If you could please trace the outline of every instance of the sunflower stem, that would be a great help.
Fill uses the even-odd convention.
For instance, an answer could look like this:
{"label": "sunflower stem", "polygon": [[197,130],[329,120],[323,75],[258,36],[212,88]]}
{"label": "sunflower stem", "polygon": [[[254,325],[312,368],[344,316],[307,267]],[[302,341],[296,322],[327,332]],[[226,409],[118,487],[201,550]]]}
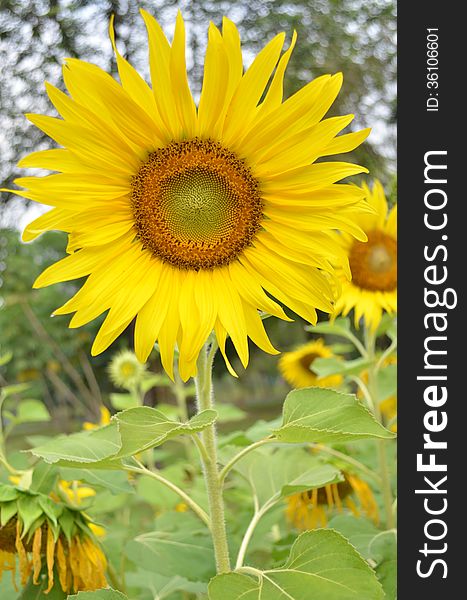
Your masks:
{"label": "sunflower stem", "polygon": [[246,555],[247,549],[256,528],[261,518],[280,500],[280,495],[276,495],[267,502],[260,508],[255,505],[255,511],[242,540],[236,563],[235,570],[242,568]]}
{"label": "sunflower stem", "polygon": [[[381,480],[381,488],[383,499],[385,513],[386,529],[395,529],[395,522],[393,508],[393,498],[389,471],[388,467],[387,444],[387,440],[376,440]],[[372,400],[373,410],[375,418],[383,425],[383,420],[379,404],[377,378],[376,355],[376,334],[365,327],[365,344],[369,359],[372,361],[368,369],[368,388],[369,394]]]}
{"label": "sunflower stem", "polygon": [[205,512],[194,500],[180,488],[157,472],[150,470],[134,457],[133,460],[137,466],[125,465],[124,470],[131,472],[149,476],[167,487],[177,494],[197,515],[210,529],[211,525],[209,517]]}
{"label": "sunflower stem", "polygon": [[224,483],[226,477],[236,463],[240,460],[246,455],[257,448],[262,446],[266,444],[275,443],[279,441],[271,435],[270,437],[258,441],[246,447],[237,454],[224,466],[220,472],[219,476],[222,486]]}
{"label": "sunflower stem", "polygon": [[[204,474],[208,498],[210,515],[211,531],[218,574],[230,571],[230,561],[224,513],[224,504],[222,492],[222,484],[219,473],[217,455],[217,445],[215,425],[213,424],[201,433],[201,439],[210,460],[203,460]],[[213,341],[209,348],[208,343],[200,353],[197,364],[197,375],[195,379],[198,412],[213,408],[212,373],[212,364],[217,347]]]}

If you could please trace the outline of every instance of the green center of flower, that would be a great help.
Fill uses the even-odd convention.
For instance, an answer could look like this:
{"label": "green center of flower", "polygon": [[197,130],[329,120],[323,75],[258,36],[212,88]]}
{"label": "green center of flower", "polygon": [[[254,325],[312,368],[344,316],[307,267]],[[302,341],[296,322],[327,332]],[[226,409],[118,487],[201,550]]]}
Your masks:
{"label": "green center of flower", "polygon": [[123,362],[120,367],[120,371],[122,376],[126,378],[128,378],[134,376],[136,371],[135,366],[134,364],[127,362]]}
{"label": "green center of flower", "polygon": [[258,184],[243,161],[218,143],[208,140],[195,139],[184,142],[173,142],[166,147],[151,153],[132,182],[132,203],[136,229],[143,246],[165,262],[182,269],[210,269],[228,264],[250,245],[260,227],[263,205],[258,188]]}
{"label": "green center of flower", "polygon": [[397,288],[397,244],[396,240],[378,229],[367,233],[368,239],[366,243],[355,241],[350,249],[349,260],[354,285],[366,290],[373,291],[391,291]]}

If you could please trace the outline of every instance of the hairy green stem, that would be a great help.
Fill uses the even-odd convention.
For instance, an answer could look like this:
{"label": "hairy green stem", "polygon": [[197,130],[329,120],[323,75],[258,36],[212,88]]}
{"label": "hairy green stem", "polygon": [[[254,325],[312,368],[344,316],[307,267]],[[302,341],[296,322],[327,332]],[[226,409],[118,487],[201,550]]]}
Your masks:
{"label": "hairy green stem", "polygon": [[[386,439],[376,440],[381,480],[381,488],[383,499],[385,514],[386,525],[387,529],[394,529],[395,523],[393,508],[393,497],[388,466],[387,445],[387,440]],[[369,357],[372,362],[368,370],[368,390],[372,400],[374,415],[379,422],[383,424],[382,416],[379,404],[377,380],[377,376],[378,370],[375,364],[375,353],[376,341],[375,334],[367,329],[365,329],[365,344]]]}
{"label": "hairy green stem", "polygon": [[[209,460],[203,460],[204,474],[208,498],[210,514],[211,530],[218,574],[230,571],[230,561],[224,513],[224,503],[222,493],[222,485],[219,474],[217,456],[217,443],[214,423],[201,433],[201,438]],[[212,364],[216,349],[215,345],[206,346],[201,350],[197,364],[196,389],[198,412],[213,408],[212,375]]]}

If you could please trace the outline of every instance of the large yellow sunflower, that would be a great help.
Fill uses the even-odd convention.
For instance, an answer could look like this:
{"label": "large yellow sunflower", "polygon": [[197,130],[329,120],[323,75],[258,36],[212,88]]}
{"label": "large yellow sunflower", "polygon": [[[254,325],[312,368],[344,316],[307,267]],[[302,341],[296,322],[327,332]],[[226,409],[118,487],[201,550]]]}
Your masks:
{"label": "large yellow sunflower", "polygon": [[357,328],[362,317],[368,329],[375,330],[381,321],[383,311],[394,313],[397,309],[397,204],[389,211],[382,184],[376,180],[371,191],[365,183],[363,187],[369,204],[374,210],[374,214],[362,214],[358,216],[358,223],[367,235],[368,240],[365,244],[344,233],[339,238],[348,256],[352,275],[352,281],[344,281],[341,295],[335,305],[335,315],[342,313],[345,317],[353,308],[355,323]]}
{"label": "large yellow sunflower", "polygon": [[281,56],[285,35],[279,34],[267,44],[244,73],[239,34],[232,22],[224,17],[222,31],[210,24],[201,97],[196,107],[188,84],[185,57],[185,25],[179,13],[173,38],[169,43],[156,19],[141,10],[148,32],[152,89],[117,50],[111,23],[110,34],[116,55],[120,84],[98,67],[76,59],[67,59],[62,75],[70,96],[47,84],[48,96],[62,118],[28,114],[30,121],[65,148],[36,152],[20,161],[20,166],[50,169],[61,173],[40,177],[24,177],[15,182],[26,189],[15,193],[54,208],[28,225],[22,238],[27,242],[50,228],[69,232],[68,257],[49,267],[35,282],[35,288],[87,276],[86,282],[75,296],[54,313],[75,313],[69,327],[79,327],[109,310],[92,346],[93,355],[104,351],[135,318],[135,351],[143,363],[157,340],[164,368],[172,377],[174,349],[178,345],[180,374],[184,380],[196,373],[196,357],[213,329],[222,352],[229,334],[244,366],[248,361],[248,337],[266,352],[276,353],[264,330],[258,309],[287,320],[279,301],[312,323],[316,322],[316,308],[330,313],[334,307],[334,264],[348,262],[331,231],[338,229],[364,242],[366,237],[355,221],[364,208],[363,191],[356,186],[336,182],[367,169],[345,162],[315,162],[320,157],[351,151],[367,137],[369,129],[335,137],[351,122],[353,115],[323,119],[341,87],[342,74],[320,76],[283,102],[283,76],[297,37],[294,33],[290,47]]}

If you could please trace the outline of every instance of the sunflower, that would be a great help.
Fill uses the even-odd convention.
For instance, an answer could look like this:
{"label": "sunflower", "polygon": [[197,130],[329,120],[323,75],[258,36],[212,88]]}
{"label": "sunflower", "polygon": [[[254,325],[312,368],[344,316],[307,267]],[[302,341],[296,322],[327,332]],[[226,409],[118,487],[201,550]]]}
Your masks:
{"label": "sunflower", "polygon": [[293,351],[283,353],[278,363],[278,367],[285,380],[293,387],[298,388],[313,386],[324,387],[339,387],[343,380],[342,375],[334,375],[320,378],[313,370],[313,363],[316,358],[328,358],[334,356],[331,348],[325,345],[322,339],[305,343]]}
{"label": "sunflower", "polygon": [[138,359],[134,353],[128,350],[123,350],[112,358],[108,369],[110,378],[111,380],[117,387],[131,390],[135,385],[141,381],[145,374],[145,366]]}
{"label": "sunflower", "polygon": [[287,504],[286,512],[287,520],[300,530],[314,529],[319,526],[323,527],[327,526],[327,516],[332,511],[342,512],[343,505],[350,509],[354,516],[360,517],[362,513],[378,524],[378,508],[370,486],[357,476],[349,473],[343,473],[344,481],[331,484],[289,496],[286,500]]}
{"label": "sunflower", "polygon": [[381,402],[379,406],[381,412],[387,424],[386,426],[392,431],[397,433],[397,396],[392,395]]}
{"label": "sunflower", "polygon": [[365,210],[364,193],[358,186],[337,183],[342,179],[368,170],[348,162],[316,162],[318,158],[352,151],[368,136],[368,129],[337,136],[353,119],[353,114],[323,119],[342,86],[342,74],[320,76],[283,102],[284,73],[296,41],[295,32],[289,48],[281,56],[286,34],[278,34],[262,49],[244,73],[239,33],[233,23],[224,17],[221,31],[210,24],[199,106],[195,106],[186,73],[184,20],[179,12],[171,44],[155,19],[141,10],[148,32],[151,88],[117,50],[111,21],[110,34],[117,61],[120,84],[96,66],[76,59],[66,59],[63,75],[69,95],[46,83],[48,96],[62,118],[28,114],[29,120],[64,148],[35,152],[19,162],[20,166],[50,169],[59,172],[45,177],[23,177],[15,182],[26,189],[14,193],[54,208],[25,227],[23,240],[28,242],[46,230],[58,229],[69,233],[68,256],[44,271],[33,285],[38,288],[62,281],[88,277],[79,291],[53,314],[73,314],[69,327],[79,327],[108,311],[91,348],[93,356],[102,352],[136,319],[134,337],[136,355],[145,363],[157,340],[164,368],[173,379],[174,349],[178,346],[180,375],[185,381],[196,373],[197,356],[213,330],[225,358],[225,338],[229,335],[244,367],[249,362],[248,337],[265,352],[276,353],[265,332],[259,310],[288,321],[281,303],[313,324],[317,320],[316,309],[331,313],[335,296],[335,263],[348,270],[348,260],[332,234],[337,228],[363,242],[367,239],[355,219]]}
{"label": "sunflower", "polygon": [[111,414],[108,408],[102,405],[100,408],[100,416],[99,423],[95,423],[86,421],[83,424],[83,429],[87,431],[95,429],[109,424],[111,420]]}
{"label": "sunflower", "polygon": [[335,305],[335,315],[342,313],[345,317],[353,308],[355,321],[357,328],[362,317],[367,327],[372,330],[378,328],[384,310],[392,315],[397,309],[397,204],[389,211],[383,188],[380,182],[375,180],[372,190],[363,184],[368,203],[374,210],[374,214],[363,214],[358,217],[358,223],[367,235],[368,241],[363,243],[344,233],[339,236],[349,259],[352,280],[343,282],[342,293]]}
{"label": "sunflower", "polygon": [[[96,540],[94,531],[98,532],[101,528],[92,523],[85,514],[76,510],[70,510],[65,504],[54,501],[45,495],[36,493],[32,494],[25,490],[6,485],[0,484],[1,499],[0,504],[1,519],[0,532],[0,580],[4,571],[11,571],[13,582],[16,587],[16,558],[17,558],[21,585],[25,586],[31,577],[34,585],[39,584],[39,579],[44,576],[47,580],[46,594],[57,584],[67,594],[80,591],[90,591],[107,587],[105,573],[107,566],[107,561]],[[55,583],[55,573],[59,575]],[[35,517],[31,523],[31,514]]]}

